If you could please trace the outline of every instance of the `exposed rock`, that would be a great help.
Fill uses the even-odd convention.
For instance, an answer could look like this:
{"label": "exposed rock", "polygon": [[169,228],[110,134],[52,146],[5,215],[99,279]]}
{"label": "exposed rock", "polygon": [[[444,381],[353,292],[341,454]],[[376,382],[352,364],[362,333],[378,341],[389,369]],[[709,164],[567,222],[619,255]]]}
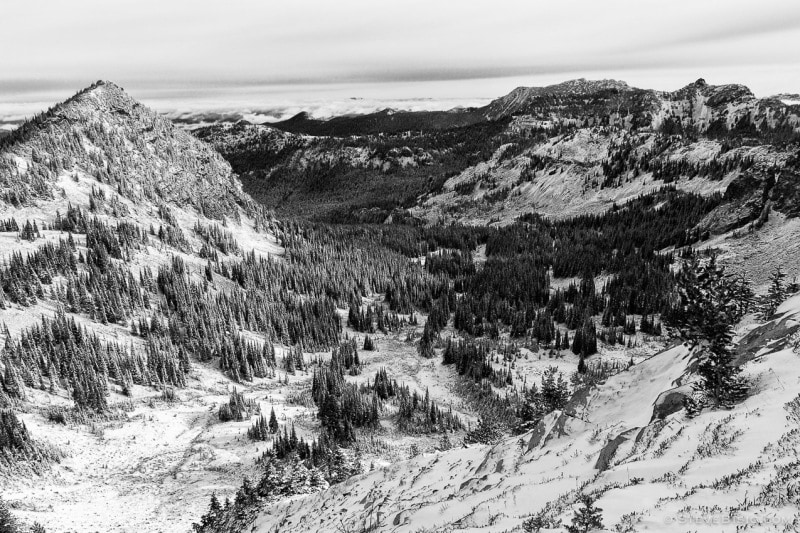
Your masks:
{"label": "exposed rock", "polygon": [[608,441],[606,445],[599,452],[594,468],[601,471],[607,470],[619,447],[630,438],[631,433],[635,432],[638,428],[632,428]]}
{"label": "exposed rock", "polygon": [[773,320],[749,332],[736,346],[734,364],[740,366],[750,361],[758,355],[782,350],[791,344],[793,335],[800,330],[800,323],[797,316],[787,316],[779,320]]}
{"label": "exposed rock", "polygon": [[676,412],[680,411],[684,406],[684,400],[691,395],[691,386],[687,385],[683,385],[661,393],[654,403],[653,410],[652,420],[661,420]]}
{"label": "exposed rock", "polygon": [[790,217],[795,217],[800,216],[800,152],[788,160],[785,166],[781,171],[775,184],[772,191],[772,197],[775,203],[776,208],[785,214]]}

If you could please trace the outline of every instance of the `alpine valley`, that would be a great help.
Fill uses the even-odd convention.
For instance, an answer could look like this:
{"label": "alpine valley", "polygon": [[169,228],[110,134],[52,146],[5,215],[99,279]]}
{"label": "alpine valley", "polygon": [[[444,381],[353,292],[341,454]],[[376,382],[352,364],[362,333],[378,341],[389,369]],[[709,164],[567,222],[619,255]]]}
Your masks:
{"label": "alpine valley", "polygon": [[189,532],[202,533],[375,532],[798,531],[800,522],[800,104],[787,94],[758,99],[744,85],[711,86],[701,79],[673,92],[634,88],[621,81],[579,79],[545,87],[521,87],[481,108],[417,112],[391,110],[319,120],[304,113],[271,125],[221,121],[200,127],[173,123],[107,81],[97,82],[0,137],[0,532]]}

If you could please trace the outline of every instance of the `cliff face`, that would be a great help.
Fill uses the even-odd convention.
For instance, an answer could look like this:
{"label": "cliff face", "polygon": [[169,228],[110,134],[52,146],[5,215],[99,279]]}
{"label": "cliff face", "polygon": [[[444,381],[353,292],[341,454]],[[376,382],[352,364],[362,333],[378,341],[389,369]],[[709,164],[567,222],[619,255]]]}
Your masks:
{"label": "cliff face", "polygon": [[789,105],[777,97],[758,99],[746,86],[735,84],[713,86],[700,79],[676,91],[668,92],[634,88],[621,81],[611,80],[594,81],[579,79],[545,87],[520,87],[479,110],[488,118],[494,120],[506,117],[528,115],[541,120],[570,121],[579,126],[615,126],[659,129],[666,125],[676,131],[690,129],[702,133],[709,131],[716,133],[722,132],[722,127],[745,129],[753,127],[763,128],[800,127],[800,115],[796,106]]}

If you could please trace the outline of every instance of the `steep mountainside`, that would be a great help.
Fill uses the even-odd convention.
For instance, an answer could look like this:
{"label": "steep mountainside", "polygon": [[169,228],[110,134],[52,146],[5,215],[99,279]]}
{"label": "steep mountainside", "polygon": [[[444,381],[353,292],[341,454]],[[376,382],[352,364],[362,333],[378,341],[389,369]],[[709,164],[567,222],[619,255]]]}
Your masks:
{"label": "steep mountainside", "polygon": [[667,121],[669,127],[690,127],[704,133],[710,128],[721,131],[733,129],[742,121],[742,127],[754,124],[766,129],[800,126],[797,109],[775,98],[757,99],[748,88],[741,85],[712,86],[701,79],[674,92],[666,92],[634,88],[621,81],[611,80],[594,81],[579,79],[545,87],[520,87],[478,111],[491,119],[513,116],[528,115],[538,120],[572,121],[582,126],[621,126],[627,128],[662,128]]}
{"label": "steep mountainside", "polygon": [[544,87],[518,87],[508,94],[495,100],[479,111],[490,119],[519,115],[538,115],[562,118],[574,118],[586,116],[601,116],[628,112],[641,113],[654,103],[655,95],[653,91],[645,91],[629,87],[625,82],[614,80],[593,81],[582,79],[578,79]]}

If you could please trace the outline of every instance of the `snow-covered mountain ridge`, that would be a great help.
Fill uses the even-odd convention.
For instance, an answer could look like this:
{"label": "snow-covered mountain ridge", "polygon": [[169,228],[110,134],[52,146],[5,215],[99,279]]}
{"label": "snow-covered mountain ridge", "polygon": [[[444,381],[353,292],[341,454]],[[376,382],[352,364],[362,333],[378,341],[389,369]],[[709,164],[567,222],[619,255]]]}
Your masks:
{"label": "snow-covered mountain ridge", "polygon": [[[18,205],[30,204],[34,200],[54,197],[53,184],[61,175],[87,173],[120,190],[132,201],[163,201],[189,205],[212,218],[219,219],[223,216],[238,217],[238,205],[250,207],[238,181],[233,178],[229,165],[221,157],[191,135],[175,126],[168,120],[132,99],[113,83],[99,82],[25,124],[3,139],[0,175],[0,191],[5,202]],[[59,154],[58,158],[50,158],[47,154]]]}

